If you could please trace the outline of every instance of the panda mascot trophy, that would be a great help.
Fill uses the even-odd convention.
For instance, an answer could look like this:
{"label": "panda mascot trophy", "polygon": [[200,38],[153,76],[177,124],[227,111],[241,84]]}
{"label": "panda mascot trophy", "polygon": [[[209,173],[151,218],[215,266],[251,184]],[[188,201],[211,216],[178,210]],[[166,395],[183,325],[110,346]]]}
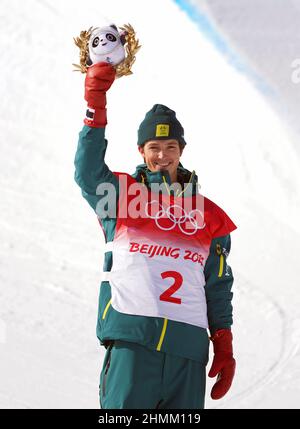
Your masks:
{"label": "panda mascot trophy", "polygon": [[112,24],[108,26],[97,28],[92,27],[86,31],[81,31],[80,36],[74,39],[75,44],[80,50],[80,65],[73,64],[77,70],[86,73],[89,66],[101,62],[107,62],[116,68],[116,77],[126,76],[132,74],[131,68],[135,60],[135,54],[140,48],[138,39],[136,39],[134,29],[130,24],[120,27],[120,32],[116,25]]}

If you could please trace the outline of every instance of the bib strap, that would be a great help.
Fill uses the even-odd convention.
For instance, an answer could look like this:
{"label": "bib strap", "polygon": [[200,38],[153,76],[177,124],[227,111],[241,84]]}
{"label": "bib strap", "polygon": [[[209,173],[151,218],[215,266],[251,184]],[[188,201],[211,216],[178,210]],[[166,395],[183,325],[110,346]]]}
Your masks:
{"label": "bib strap", "polygon": [[113,251],[113,241],[108,241],[110,242],[106,242],[104,246],[104,253],[111,251]]}
{"label": "bib strap", "polygon": [[112,274],[108,271],[104,272],[102,272],[101,275],[101,281],[109,281],[110,279],[110,274]]}
{"label": "bib strap", "polygon": [[[106,253],[112,251],[113,251],[113,241],[108,241],[110,242],[106,242],[104,246],[104,253]],[[110,276],[111,272],[109,271],[102,271],[101,276],[101,281],[108,281],[110,280]]]}

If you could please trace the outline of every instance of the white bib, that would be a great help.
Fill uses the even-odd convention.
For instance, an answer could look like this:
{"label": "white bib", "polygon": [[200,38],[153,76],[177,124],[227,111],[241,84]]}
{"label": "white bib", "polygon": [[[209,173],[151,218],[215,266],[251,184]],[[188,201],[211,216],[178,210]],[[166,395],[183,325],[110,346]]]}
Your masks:
{"label": "white bib", "polygon": [[[109,280],[111,288],[112,298],[111,304],[114,309],[125,314],[164,318],[201,327],[208,328],[204,268],[209,252],[212,238],[228,234],[236,227],[224,211],[211,201],[201,195],[183,198],[163,195],[154,195],[144,186],[138,183],[129,175],[122,173],[113,173],[119,176],[120,190],[116,228],[114,240],[106,244],[105,252],[112,251],[112,271],[104,273],[102,280]],[[140,205],[135,206],[141,209],[142,216],[131,216],[126,210],[135,205],[135,197],[129,188],[133,184],[140,188]]]}
{"label": "white bib", "polygon": [[204,287],[205,281],[203,270],[208,251],[199,253],[199,249],[176,243],[169,239],[167,243],[147,237],[141,237],[134,231],[124,229],[120,235],[112,242],[108,243],[106,251],[113,250],[113,267],[106,277],[110,282],[112,293],[112,307],[119,312],[134,315],[166,318],[206,328],[208,327],[207,316],[207,310]]}

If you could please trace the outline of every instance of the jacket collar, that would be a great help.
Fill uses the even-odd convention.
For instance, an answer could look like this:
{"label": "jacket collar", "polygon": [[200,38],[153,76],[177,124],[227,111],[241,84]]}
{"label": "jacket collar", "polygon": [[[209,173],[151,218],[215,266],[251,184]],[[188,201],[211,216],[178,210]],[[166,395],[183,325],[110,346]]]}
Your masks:
{"label": "jacket collar", "polygon": [[[135,173],[131,176],[139,182],[145,184],[148,188],[155,183],[159,185],[164,183],[163,193],[170,194],[170,190],[171,182],[169,174],[167,171],[163,171],[151,172],[145,163],[137,165]],[[181,186],[182,191],[180,192],[175,191],[175,196],[189,196],[194,195],[198,193],[198,178],[194,171],[190,172],[189,170],[185,169],[180,162],[177,169],[177,181]]]}

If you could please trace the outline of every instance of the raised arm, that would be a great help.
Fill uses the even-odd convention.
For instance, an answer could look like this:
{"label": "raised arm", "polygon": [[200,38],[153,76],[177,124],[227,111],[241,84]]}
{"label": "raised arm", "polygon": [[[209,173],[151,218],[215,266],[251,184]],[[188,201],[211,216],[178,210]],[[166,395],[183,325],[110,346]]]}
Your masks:
{"label": "raised arm", "polygon": [[86,115],[83,128],[79,135],[79,140],[74,162],[75,166],[75,181],[80,186],[83,196],[97,213],[101,218],[101,211],[99,214],[99,203],[102,198],[108,196],[103,191],[105,184],[112,185],[115,190],[115,204],[118,197],[118,179],[107,166],[104,161],[107,145],[107,141],[105,138],[105,127],[107,123],[106,104],[106,92],[115,80],[115,70],[110,64],[104,63],[98,63],[88,68],[85,83],[85,100],[88,102]]}

